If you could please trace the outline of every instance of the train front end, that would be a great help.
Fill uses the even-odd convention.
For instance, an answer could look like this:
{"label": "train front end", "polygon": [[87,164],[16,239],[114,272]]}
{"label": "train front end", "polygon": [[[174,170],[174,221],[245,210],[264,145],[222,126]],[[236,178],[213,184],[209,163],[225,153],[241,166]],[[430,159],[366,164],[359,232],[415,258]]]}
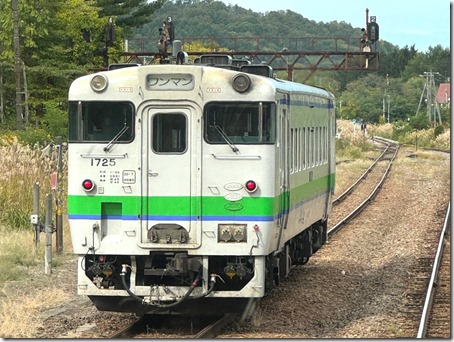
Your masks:
{"label": "train front end", "polygon": [[74,81],[69,91],[68,196],[68,215],[74,252],[79,255],[77,293],[87,295],[100,310],[138,312],[191,310],[198,301],[225,298],[230,305],[236,305],[232,298],[261,298],[273,276],[267,273],[267,257],[279,244],[278,210],[280,205],[279,186],[276,182],[276,101],[272,86],[261,77],[215,68],[170,65],[166,66],[133,67],[85,76]]}

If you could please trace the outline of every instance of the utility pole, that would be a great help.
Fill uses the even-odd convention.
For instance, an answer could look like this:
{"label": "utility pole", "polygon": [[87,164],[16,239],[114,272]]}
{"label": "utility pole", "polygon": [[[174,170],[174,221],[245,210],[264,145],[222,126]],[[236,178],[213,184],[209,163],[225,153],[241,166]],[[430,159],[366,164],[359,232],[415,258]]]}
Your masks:
{"label": "utility pole", "polygon": [[434,75],[439,75],[439,73],[430,71],[431,72],[424,72],[423,75],[418,75],[421,77],[425,77],[425,82],[423,90],[420,99],[419,103],[418,108],[415,115],[419,112],[424,96],[426,94],[427,114],[428,120],[430,125],[436,126],[438,118],[439,124],[442,124],[440,110],[438,101],[436,97],[436,88],[434,79]]}
{"label": "utility pole", "polygon": [[387,95],[387,101],[388,99],[387,106],[387,121],[389,125],[390,122],[390,101],[391,103],[390,99],[390,95]]}
{"label": "utility pole", "polygon": [[384,91],[383,102],[383,121],[386,122],[386,115],[385,117],[386,109],[386,105],[387,107],[387,122],[389,125],[390,121],[390,96],[388,93],[389,81],[388,74],[386,74],[386,87]]}
{"label": "utility pole", "polygon": [[21,60],[22,72],[23,79],[24,87],[23,85],[24,91],[23,90],[24,96],[24,111],[25,109],[24,116],[25,124],[28,125],[29,119],[29,107],[28,105],[29,101],[29,97],[27,81],[26,74],[25,63],[22,61]]}
{"label": "utility pole", "polygon": [[13,36],[14,52],[15,68],[16,90],[16,129],[22,129],[23,125],[22,101],[21,82],[21,67],[22,65],[20,57],[19,27],[18,8],[18,0],[11,0],[13,16]]}

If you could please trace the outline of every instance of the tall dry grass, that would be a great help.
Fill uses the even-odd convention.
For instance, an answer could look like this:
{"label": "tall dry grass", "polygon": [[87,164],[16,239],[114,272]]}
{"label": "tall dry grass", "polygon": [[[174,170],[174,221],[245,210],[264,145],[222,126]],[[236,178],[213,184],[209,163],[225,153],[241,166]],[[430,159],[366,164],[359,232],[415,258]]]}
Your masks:
{"label": "tall dry grass", "polygon": [[[34,148],[22,144],[13,136],[5,136],[0,139],[0,153],[2,157],[0,165],[0,288],[7,281],[23,279],[26,273],[17,271],[17,267],[26,267],[38,265],[44,258],[43,246],[44,234],[40,234],[41,243],[35,250],[34,233],[29,219],[33,211],[33,186],[38,181],[40,185],[40,222],[44,224],[45,212],[45,197],[47,193],[52,193],[50,182],[50,174],[56,170],[56,152],[49,157],[41,152],[42,147],[38,146]],[[64,249],[69,250],[71,245],[69,239],[69,230],[66,223],[64,227]],[[64,200],[66,196],[66,190],[61,195]],[[61,188],[66,189],[66,183]]]}
{"label": "tall dry grass", "polygon": [[[30,277],[39,278],[44,276],[44,234],[40,234],[40,243],[35,245],[34,234],[29,218],[33,210],[33,186],[38,181],[40,185],[40,209],[41,223],[44,223],[45,203],[45,197],[47,193],[52,193],[50,182],[50,174],[56,171],[56,152],[48,156],[41,152],[42,146],[31,147],[20,143],[14,136],[6,136],[0,139],[0,153],[2,157],[0,165],[0,311],[0,337],[7,338],[29,338],[34,336],[43,323],[36,319],[39,311],[60,301],[68,295],[64,289],[52,289],[52,294],[45,301],[34,293],[28,293],[24,285],[24,291],[20,290]],[[71,253],[71,247],[69,231],[67,220],[64,220],[64,252]],[[52,267],[57,267],[66,256],[57,256],[54,246],[52,262]],[[66,184],[62,184],[63,191],[62,198],[66,198]],[[34,270],[35,274],[31,276],[30,271]]]}
{"label": "tall dry grass", "polygon": [[435,137],[435,128],[425,130],[413,131],[408,133],[403,140],[403,143],[415,145],[422,147],[437,148],[446,150],[450,150],[450,130],[448,130],[439,135]]}
{"label": "tall dry grass", "polygon": [[358,124],[354,125],[350,120],[337,120],[337,131],[341,138],[348,142],[349,145],[354,145],[359,146],[364,141],[364,137],[380,136],[380,137],[397,140],[402,144],[417,144],[421,147],[438,148],[448,150],[450,149],[450,129],[446,127],[444,132],[436,136],[434,127],[432,128],[421,130],[409,130],[402,134],[397,134],[397,128],[392,124],[386,124],[380,125],[368,124],[365,135],[363,135]]}
{"label": "tall dry grass", "polygon": [[45,194],[51,192],[50,185],[50,176],[52,172],[56,171],[56,162],[54,156],[49,157],[44,155],[41,151],[41,147],[38,146],[34,149],[29,146],[21,144],[14,136],[7,136],[0,140],[0,153],[2,157],[2,161],[0,165],[0,209],[0,222],[6,226],[13,230],[22,229],[26,229],[30,227],[29,218],[33,210],[33,186],[38,181],[40,185],[40,198],[42,214],[44,214]]}

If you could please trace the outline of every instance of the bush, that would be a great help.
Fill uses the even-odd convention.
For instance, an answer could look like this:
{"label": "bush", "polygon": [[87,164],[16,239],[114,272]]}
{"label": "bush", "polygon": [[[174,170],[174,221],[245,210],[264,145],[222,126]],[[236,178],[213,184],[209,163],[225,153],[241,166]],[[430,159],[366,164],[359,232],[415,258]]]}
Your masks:
{"label": "bush", "polygon": [[14,136],[17,137],[17,140],[25,145],[38,146],[38,145],[45,146],[51,141],[51,137],[48,132],[48,131],[42,128],[33,127],[29,127],[24,130],[20,130],[14,131]]}
{"label": "bush", "polygon": [[439,125],[435,127],[434,132],[434,138],[436,138],[441,134],[444,132],[444,127],[441,125]]}

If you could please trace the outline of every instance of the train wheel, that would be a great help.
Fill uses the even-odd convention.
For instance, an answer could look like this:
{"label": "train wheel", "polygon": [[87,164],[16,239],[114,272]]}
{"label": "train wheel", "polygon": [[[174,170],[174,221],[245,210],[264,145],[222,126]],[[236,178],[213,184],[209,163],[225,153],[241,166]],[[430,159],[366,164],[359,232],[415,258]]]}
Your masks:
{"label": "train wheel", "polygon": [[265,293],[269,292],[279,285],[280,278],[279,276],[279,272],[278,261],[276,257],[271,255],[266,258],[265,283]]}
{"label": "train wheel", "polygon": [[310,257],[302,257],[301,262],[300,261],[299,265],[304,265],[309,261]]}
{"label": "train wheel", "polygon": [[325,244],[327,242],[328,238],[328,228],[327,223],[328,225],[328,220],[324,220],[326,221],[322,222],[322,244]]}
{"label": "train wheel", "polygon": [[319,249],[320,249],[323,243],[323,226],[319,223],[318,222],[314,224],[312,228],[312,245],[313,253],[314,253]]}
{"label": "train wheel", "polygon": [[279,286],[280,284],[281,277],[280,276],[280,270],[279,265],[275,265],[273,268],[273,276],[275,287]]}

